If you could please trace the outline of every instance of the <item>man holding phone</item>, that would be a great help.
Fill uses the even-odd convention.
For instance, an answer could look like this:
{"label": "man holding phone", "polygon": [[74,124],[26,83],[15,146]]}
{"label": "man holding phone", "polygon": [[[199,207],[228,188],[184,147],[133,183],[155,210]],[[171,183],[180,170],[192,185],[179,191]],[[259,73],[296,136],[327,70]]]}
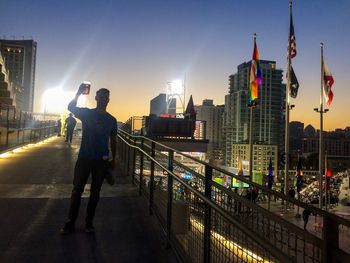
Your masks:
{"label": "man holding phone", "polygon": [[[94,232],[93,221],[100,194],[100,190],[106,173],[107,173],[110,165],[113,170],[115,166],[117,123],[115,118],[106,111],[107,106],[109,102],[109,97],[110,93],[108,89],[99,89],[96,93],[95,99],[98,105],[94,109],[82,108],[77,107],[77,101],[80,95],[88,93],[86,87],[86,83],[81,84],[75,97],[68,105],[68,110],[72,112],[75,116],[81,120],[83,131],[81,145],[74,172],[73,187],[70,204],[68,220],[60,231],[63,234],[68,234],[73,232],[75,227],[75,222],[78,216],[81,198],[83,192],[90,173],[92,177],[90,194],[86,214],[86,221],[85,230],[87,233]],[[109,149],[108,145],[109,141],[112,155],[112,159],[109,163]]]}

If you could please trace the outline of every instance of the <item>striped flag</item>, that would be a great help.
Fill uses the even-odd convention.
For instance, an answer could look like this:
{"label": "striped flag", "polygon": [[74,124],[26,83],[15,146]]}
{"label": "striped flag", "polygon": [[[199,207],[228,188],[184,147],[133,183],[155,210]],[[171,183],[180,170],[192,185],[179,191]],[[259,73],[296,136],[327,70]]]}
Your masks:
{"label": "striped flag", "polygon": [[331,103],[333,98],[333,93],[331,89],[334,82],[334,81],[333,77],[326,62],[323,60],[323,74],[324,86],[323,84],[325,99],[326,97],[327,106],[330,106]]}
{"label": "striped flag", "polygon": [[259,58],[259,54],[255,38],[254,39],[254,47],[250,73],[250,103],[251,103],[256,99],[258,98],[258,88],[262,83],[262,74],[260,66]]}
{"label": "striped flag", "polygon": [[290,25],[289,40],[290,58],[294,58],[297,54],[296,45],[296,41],[293,22],[292,12],[290,12]]}

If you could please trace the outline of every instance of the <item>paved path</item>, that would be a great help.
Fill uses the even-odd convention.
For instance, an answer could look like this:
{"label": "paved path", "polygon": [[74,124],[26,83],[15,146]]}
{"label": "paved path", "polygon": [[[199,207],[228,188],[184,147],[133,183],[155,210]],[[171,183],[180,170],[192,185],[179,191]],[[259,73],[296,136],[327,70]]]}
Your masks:
{"label": "paved path", "polygon": [[66,218],[68,210],[73,170],[78,151],[78,141],[74,141],[71,146],[64,143],[63,138],[57,138],[50,142],[16,153],[5,159],[0,159],[0,262],[4,263],[27,262],[104,262],[177,262],[176,256],[172,250],[166,250],[164,235],[156,218],[148,214],[147,204],[144,198],[138,196],[137,188],[130,184],[130,178],[122,176],[116,171],[117,181],[116,186],[103,185],[100,202],[97,210],[94,224],[96,229],[95,234],[85,234],[84,229],[84,222],[85,210],[87,202],[88,188],[84,192],[79,219],[76,228],[76,232],[67,236],[60,236],[59,230]]}

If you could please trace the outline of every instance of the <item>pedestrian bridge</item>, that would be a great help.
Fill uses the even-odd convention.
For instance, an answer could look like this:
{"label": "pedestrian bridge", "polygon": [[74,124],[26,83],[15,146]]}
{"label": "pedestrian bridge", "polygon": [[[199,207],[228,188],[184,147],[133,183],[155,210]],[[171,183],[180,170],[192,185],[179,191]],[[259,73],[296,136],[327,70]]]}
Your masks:
{"label": "pedestrian bridge", "polygon": [[[95,221],[96,232],[92,235],[86,234],[83,230],[86,203],[89,189],[85,190],[76,231],[69,236],[59,236],[59,230],[67,217],[74,165],[78,152],[79,138],[75,138],[72,145],[66,144],[63,138],[53,136],[51,131],[41,131],[39,137],[36,130],[30,142],[25,142],[21,148],[15,147],[0,157],[0,204],[2,215],[0,219],[0,262],[350,262],[350,222],[346,219],[292,199],[242,178],[145,137],[120,130],[118,134],[118,168],[115,174],[117,181],[115,186],[103,185],[100,202],[97,209]],[[234,178],[240,184],[255,188],[263,198],[256,202],[220,185],[212,179],[220,174]],[[305,208],[313,212],[305,232],[301,218],[296,217],[296,213],[301,213]]]}
{"label": "pedestrian bridge", "polygon": [[171,249],[166,249],[166,239],[156,217],[149,215],[146,199],[139,197],[137,188],[131,184],[131,178],[121,173],[120,168],[116,172],[116,185],[112,186],[104,184],[102,188],[101,197],[97,210],[94,224],[96,229],[95,234],[91,235],[84,232],[84,219],[89,187],[84,191],[79,217],[74,234],[66,236],[60,236],[59,230],[67,219],[68,214],[70,193],[72,189],[73,170],[79,147],[80,140],[74,138],[73,145],[67,145],[62,137],[53,137],[42,142],[30,144],[11,153],[4,155],[0,160],[0,259],[0,263],[27,262],[33,263],[42,262],[135,262],[178,262],[176,255]]}

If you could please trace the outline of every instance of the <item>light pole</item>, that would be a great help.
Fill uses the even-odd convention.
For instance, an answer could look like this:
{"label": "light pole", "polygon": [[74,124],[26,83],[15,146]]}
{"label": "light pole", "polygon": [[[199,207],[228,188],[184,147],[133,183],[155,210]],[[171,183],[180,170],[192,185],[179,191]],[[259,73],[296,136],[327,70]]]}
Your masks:
{"label": "light pole", "polygon": [[[323,158],[323,114],[328,112],[330,110],[328,109],[323,109],[323,103],[321,103],[320,106],[320,108],[314,108],[314,112],[315,111],[318,113],[320,113],[320,125],[319,144],[319,189],[319,208],[322,209],[323,203],[323,168],[322,164]],[[321,90],[321,94],[323,94],[322,92]],[[323,101],[323,97],[321,100]]]}

